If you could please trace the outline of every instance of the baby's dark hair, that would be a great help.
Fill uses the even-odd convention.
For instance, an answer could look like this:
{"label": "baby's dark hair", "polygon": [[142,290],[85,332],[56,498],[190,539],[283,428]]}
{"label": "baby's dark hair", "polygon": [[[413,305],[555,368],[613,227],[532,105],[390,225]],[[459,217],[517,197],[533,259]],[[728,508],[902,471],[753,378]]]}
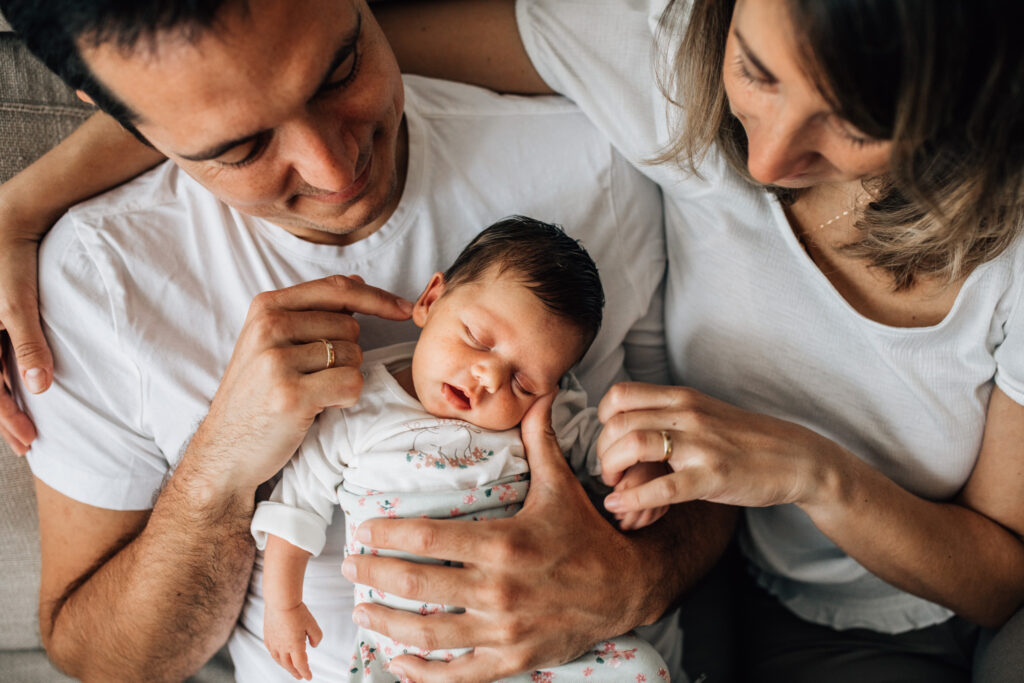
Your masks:
{"label": "baby's dark hair", "polygon": [[498,274],[512,272],[521,278],[525,286],[533,292],[549,311],[565,319],[579,329],[583,339],[582,356],[593,341],[601,325],[604,302],[604,293],[596,265],[582,245],[567,235],[561,227],[523,216],[516,215],[502,219],[483,230],[464,249],[443,275],[448,289],[480,280],[493,266],[498,268]]}

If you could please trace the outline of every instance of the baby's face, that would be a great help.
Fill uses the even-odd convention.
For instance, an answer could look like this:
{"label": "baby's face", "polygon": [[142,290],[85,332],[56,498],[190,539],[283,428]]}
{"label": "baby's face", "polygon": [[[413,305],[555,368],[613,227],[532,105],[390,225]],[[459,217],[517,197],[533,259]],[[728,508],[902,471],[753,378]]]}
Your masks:
{"label": "baby's face", "polygon": [[458,418],[487,429],[502,430],[516,426],[537,399],[557,390],[559,380],[577,360],[582,350],[582,334],[573,324],[549,311],[537,297],[510,272],[496,276],[488,272],[478,281],[459,285],[447,291],[440,273],[435,275],[414,308],[413,320],[423,328],[413,356],[412,377],[417,397],[427,411],[436,416]]}

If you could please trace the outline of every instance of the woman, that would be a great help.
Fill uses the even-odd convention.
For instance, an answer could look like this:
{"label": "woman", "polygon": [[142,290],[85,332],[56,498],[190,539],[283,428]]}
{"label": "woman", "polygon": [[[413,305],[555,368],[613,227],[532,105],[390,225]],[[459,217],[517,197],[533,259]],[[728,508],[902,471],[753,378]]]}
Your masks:
{"label": "woman", "polygon": [[[420,70],[525,92],[556,90],[569,96],[664,190],[669,260],[665,315],[676,387],[622,385],[602,401],[602,457],[609,482],[634,461],[667,459],[674,473],[628,496],[612,496],[605,503],[612,513],[697,498],[749,507],[740,541],[753,578],[746,588],[749,675],[755,680],[967,680],[980,626],[999,627],[1024,601],[1024,467],[1024,363],[1021,306],[1024,266],[1022,169],[1024,56],[1014,33],[1024,11],[1014,3],[844,0],[700,0],[693,5],[657,0],[520,0],[513,13],[511,3],[474,1],[411,17],[386,4],[377,10],[402,60]],[[16,341],[37,340],[29,318],[6,323]],[[18,193],[20,178],[5,187],[7,204]],[[31,436],[10,419],[6,434]],[[9,256],[2,276],[10,283],[16,272]],[[140,153],[134,171],[150,160]]]}

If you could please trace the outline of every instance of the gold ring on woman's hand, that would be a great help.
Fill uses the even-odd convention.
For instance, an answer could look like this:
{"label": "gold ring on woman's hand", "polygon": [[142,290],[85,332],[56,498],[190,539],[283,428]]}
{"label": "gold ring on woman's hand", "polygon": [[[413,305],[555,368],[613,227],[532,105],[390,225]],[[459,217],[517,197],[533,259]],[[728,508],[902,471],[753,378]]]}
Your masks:
{"label": "gold ring on woman's hand", "polygon": [[326,353],[326,362],[325,369],[329,369],[334,367],[335,361],[336,359],[334,346],[332,342],[326,339],[319,339],[324,345]]}

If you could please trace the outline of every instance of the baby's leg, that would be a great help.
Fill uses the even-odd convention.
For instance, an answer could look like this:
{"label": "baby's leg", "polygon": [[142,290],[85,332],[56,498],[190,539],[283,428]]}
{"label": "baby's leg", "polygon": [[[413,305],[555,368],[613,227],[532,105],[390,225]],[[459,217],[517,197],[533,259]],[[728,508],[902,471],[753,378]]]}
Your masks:
{"label": "baby's leg", "polygon": [[[436,560],[390,551],[379,551],[355,542],[355,529],[364,520],[375,517],[425,517],[464,520],[480,520],[511,516],[519,509],[528,489],[528,480],[517,477],[483,486],[477,489],[427,493],[419,492],[380,493],[356,489],[347,483],[346,488],[339,492],[339,500],[346,517],[346,554],[370,553],[390,556],[425,563],[441,563]],[[396,641],[382,634],[360,628],[350,668],[351,681],[393,682],[397,679],[384,668],[396,655],[411,654],[434,660],[449,660],[466,653],[466,649],[450,649],[426,651],[412,645]],[[382,593],[373,586],[355,585],[355,603],[373,602],[397,609],[428,614],[444,611],[459,612],[461,608],[448,605],[417,602],[398,596]]]}
{"label": "baby's leg", "polygon": [[650,643],[634,635],[625,635],[609,640],[600,642],[578,659],[560,666],[522,674],[514,677],[502,679],[502,683],[568,682],[607,683],[652,683],[670,680],[666,663]]}

